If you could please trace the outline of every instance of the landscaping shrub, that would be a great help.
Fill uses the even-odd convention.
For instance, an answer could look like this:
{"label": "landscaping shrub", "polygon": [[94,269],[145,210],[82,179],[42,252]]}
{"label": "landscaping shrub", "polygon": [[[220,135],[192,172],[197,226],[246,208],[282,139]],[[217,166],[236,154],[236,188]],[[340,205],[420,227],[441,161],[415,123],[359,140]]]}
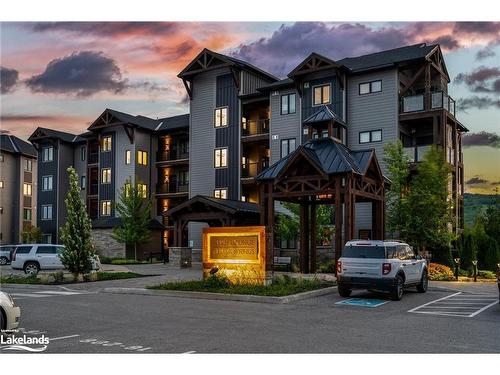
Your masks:
{"label": "landscaping shrub", "polygon": [[496,278],[496,274],[494,272],[487,270],[478,270],[478,278],[489,279],[494,279]]}
{"label": "landscaping shrub", "polygon": [[428,276],[430,280],[437,281],[450,281],[455,279],[454,274],[450,267],[441,264],[435,263],[430,263],[428,269]]}
{"label": "landscaping shrub", "polygon": [[335,273],[335,261],[333,260],[326,262],[319,265],[318,270],[318,272],[323,273]]}

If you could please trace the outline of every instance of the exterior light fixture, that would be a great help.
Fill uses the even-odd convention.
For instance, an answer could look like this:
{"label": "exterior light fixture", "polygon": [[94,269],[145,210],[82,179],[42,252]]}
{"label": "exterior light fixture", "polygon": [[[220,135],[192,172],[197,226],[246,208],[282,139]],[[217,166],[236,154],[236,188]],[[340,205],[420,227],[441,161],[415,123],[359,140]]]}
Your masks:
{"label": "exterior light fixture", "polygon": [[477,260],[473,260],[472,263],[474,267],[473,266],[474,278],[474,282],[477,282],[477,272],[478,274],[477,266],[478,262]]}
{"label": "exterior light fixture", "polygon": [[456,258],[454,258],[455,266],[455,278],[458,282],[458,275],[460,262],[460,258],[458,257]]}

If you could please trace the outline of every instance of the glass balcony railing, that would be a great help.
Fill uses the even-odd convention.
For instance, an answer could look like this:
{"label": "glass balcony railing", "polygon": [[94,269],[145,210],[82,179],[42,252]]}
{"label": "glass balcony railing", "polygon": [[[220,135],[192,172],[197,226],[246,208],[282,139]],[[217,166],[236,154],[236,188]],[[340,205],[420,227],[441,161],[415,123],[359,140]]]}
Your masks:
{"label": "glass balcony railing", "polygon": [[172,183],[157,183],[156,188],[156,193],[159,194],[184,193],[187,193],[189,190],[189,184],[187,183],[180,183],[174,182]]}
{"label": "glass balcony railing", "polygon": [[405,146],[404,151],[408,156],[411,162],[421,162],[423,159],[426,153],[430,150],[432,146],[430,145],[423,145],[425,146],[406,147]]}
{"label": "glass balcony railing", "polygon": [[401,113],[407,113],[416,112],[420,111],[438,109],[444,109],[449,112],[455,116],[456,108],[456,104],[454,99],[453,99],[443,91],[439,91],[430,93],[430,100],[426,100],[426,96],[423,94],[408,96],[401,98]]}
{"label": "glass balcony railing", "polygon": [[252,136],[257,135],[268,134],[269,132],[269,119],[263,119],[261,120],[250,120],[242,121],[242,136]]}

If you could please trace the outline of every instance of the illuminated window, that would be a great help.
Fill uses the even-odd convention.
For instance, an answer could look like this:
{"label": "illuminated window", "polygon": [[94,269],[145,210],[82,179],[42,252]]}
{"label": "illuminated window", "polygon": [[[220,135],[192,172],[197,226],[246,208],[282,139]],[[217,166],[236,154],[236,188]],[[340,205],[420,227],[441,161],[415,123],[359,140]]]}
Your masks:
{"label": "illuminated window", "polygon": [[0,182],[0,189],[3,189],[4,187],[4,182],[2,179]]}
{"label": "illuminated window", "polygon": [[215,189],[214,192],[214,197],[220,199],[227,199],[227,189],[225,188],[223,189]]}
{"label": "illuminated window", "polygon": [[111,214],[111,201],[109,200],[104,200],[102,201],[101,202],[101,216],[110,216]]}
{"label": "illuminated window", "polygon": [[43,176],[42,179],[42,191],[52,191],[53,189],[53,176]]}
{"label": "illuminated window", "polygon": [[214,111],[214,127],[224,127],[228,125],[228,107],[222,107],[220,108],[216,108]]}
{"label": "illuminated window", "polygon": [[102,138],[101,145],[101,151],[104,152],[108,152],[112,150],[112,137],[110,136],[106,136]]}
{"label": "illuminated window", "polygon": [[130,164],[131,162],[131,152],[130,150],[126,150],[125,153],[125,164]]}
{"label": "illuminated window", "polygon": [[28,183],[24,183],[23,186],[23,195],[26,196],[32,196],[32,185]]}
{"label": "illuminated window", "polygon": [[48,205],[42,205],[42,220],[51,220],[52,218],[52,205],[50,204]]}
{"label": "illuminated window", "polygon": [[331,103],[330,92],[330,84],[326,84],[328,85],[323,85],[314,87],[313,90],[313,105],[317,106],[318,105],[327,104]]}
{"label": "illuminated window", "polygon": [[146,151],[142,151],[140,150],[138,151],[137,152],[137,164],[143,165],[147,165],[148,163],[148,154]]}
{"label": "illuminated window", "polygon": [[104,184],[110,184],[112,176],[111,175],[111,168],[103,168],[101,171],[101,183]]}
{"label": "illuminated window", "polygon": [[46,147],[42,148],[42,161],[45,162],[49,162],[53,161],[53,147],[51,146]]}
{"label": "illuminated window", "polygon": [[0,154],[0,162],[4,162],[4,155],[2,154]]}
{"label": "illuminated window", "polygon": [[139,193],[138,194],[143,198],[147,198],[147,185],[145,184],[140,183],[136,185]]}
{"label": "illuminated window", "polygon": [[124,188],[125,196],[128,197],[130,196],[131,186],[131,184],[129,183],[125,183]]}
{"label": "illuminated window", "polygon": [[227,167],[227,148],[219,148],[214,150],[214,167],[217,168],[222,168]]}

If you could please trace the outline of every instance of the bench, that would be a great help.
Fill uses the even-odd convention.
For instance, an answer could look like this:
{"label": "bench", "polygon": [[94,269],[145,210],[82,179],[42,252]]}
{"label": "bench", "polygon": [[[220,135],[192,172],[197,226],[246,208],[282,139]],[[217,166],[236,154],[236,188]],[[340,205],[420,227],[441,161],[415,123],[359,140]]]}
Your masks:
{"label": "bench", "polygon": [[292,257],[274,257],[273,262],[275,268],[277,266],[282,267],[286,267],[287,271],[291,271],[292,259]]}

